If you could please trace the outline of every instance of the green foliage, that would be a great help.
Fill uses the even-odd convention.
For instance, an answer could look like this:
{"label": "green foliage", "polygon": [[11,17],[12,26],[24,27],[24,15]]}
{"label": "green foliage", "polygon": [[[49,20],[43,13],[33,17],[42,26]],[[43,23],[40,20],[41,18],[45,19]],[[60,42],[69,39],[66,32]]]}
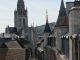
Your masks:
{"label": "green foliage", "polygon": [[[38,36],[43,36],[45,34],[43,34],[45,26],[46,25],[42,25],[37,27],[38,29]],[[55,23],[56,22],[53,22],[49,23],[49,24],[51,31],[53,30]],[[3,33],[0,33],[0,35],[1,37]]]}
{"label": "green foliage", "polygon": [[[42,25],[37,27],[38,29],[38,36],[43,36],[44,28],[45,30],[45,25]],[[51,31],[53,30],[55,23],[56,22],[53,22],[49,23],[49,24]]]}

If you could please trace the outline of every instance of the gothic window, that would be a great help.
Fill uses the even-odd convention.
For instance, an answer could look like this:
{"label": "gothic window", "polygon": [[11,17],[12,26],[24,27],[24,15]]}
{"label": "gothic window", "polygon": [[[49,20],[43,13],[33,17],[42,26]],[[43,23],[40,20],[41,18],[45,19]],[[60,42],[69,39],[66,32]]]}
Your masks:
{"label": "gothic window", "polygon": [[25,19],[23,19],[23,26],[25,26]]}

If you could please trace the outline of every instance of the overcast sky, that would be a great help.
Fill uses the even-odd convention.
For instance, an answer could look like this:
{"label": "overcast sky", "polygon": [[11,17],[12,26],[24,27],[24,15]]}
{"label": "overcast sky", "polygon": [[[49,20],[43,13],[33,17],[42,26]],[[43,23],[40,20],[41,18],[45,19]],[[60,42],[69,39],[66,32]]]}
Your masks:
{"label": "overcast sky", "polygon": [[[34,21],[35,26],[38,25],[39,26],[43,24],[45,24],[46,20],[46,8],[48,12],[48,15],[49,19],[48,17],[49,22],[56,22],[58,15],[60,7],[61,1],[62,0],[24,0],[25,4],[25,9],[27,6],[28,12],[28,24],[30,27],[32,22],[33,23]],[[14,26],[14,11],[17,7],[17,0],[0,0],[0,33],[3,33],[5,30],[6,26],[10,25],[8,26],[12,27]],[[64,0],[64,4],[66,4],[66,2],[73,1],[75,0]],[[65,6],[66,8],[66,5]]]}

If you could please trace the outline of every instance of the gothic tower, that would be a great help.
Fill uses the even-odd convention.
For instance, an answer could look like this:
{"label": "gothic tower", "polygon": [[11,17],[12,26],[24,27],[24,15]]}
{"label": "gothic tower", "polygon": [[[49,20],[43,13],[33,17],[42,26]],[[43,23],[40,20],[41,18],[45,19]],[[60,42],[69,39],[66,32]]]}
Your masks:
{"label": "gothic tower", "polygon": [[17,5],[17,10],[14,11],[14,24],[17,29],[17,32],[21,30],[21,28],[24,28],[22,27],[27,28],[28,26],[28,16],[27,9],[25,9],[24,1],[22,0],[18,0]]}
{"label": "gothic tower", "polygon": [[48,13],[46,9],[46,23],[44,31],[44,60],[49,60],[47,57],[47,52],[45,47],[47,46],[47,41],[48,43],[47,39],[48,41],[48,36],[50,36],[51,32],[48,21]]}
{"label": "gothic tower", "polygon": [[51,32],[48,22],[48,13],[46,9],[46,23],[44,31],[44,48],[47,44],[47,39]]}
{"label": "gothic tower", "polygon": [[56,48],[59,52],[63,50],[61,50],[62,47],[61,42],[62,44],[62,40],[59,38],[62,36],[68,31],[68,19],[65,8],[64,3],[64,2],[65,1],[61,0],[61,4],[59,13],[57,21],[55,25],[56,37]]}

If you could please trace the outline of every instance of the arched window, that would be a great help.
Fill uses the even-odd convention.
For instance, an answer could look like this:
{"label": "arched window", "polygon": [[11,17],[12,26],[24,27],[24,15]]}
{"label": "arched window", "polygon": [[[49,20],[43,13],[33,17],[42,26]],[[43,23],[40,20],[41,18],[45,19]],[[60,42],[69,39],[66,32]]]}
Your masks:
{"label": "arched window", "polygon": [[23,19],[23,26],[25,26],[25,19]]}
{"label": "arched window", "polygon": [[22,26],[21,21],[21,19],[19,19],[19,25]]}

